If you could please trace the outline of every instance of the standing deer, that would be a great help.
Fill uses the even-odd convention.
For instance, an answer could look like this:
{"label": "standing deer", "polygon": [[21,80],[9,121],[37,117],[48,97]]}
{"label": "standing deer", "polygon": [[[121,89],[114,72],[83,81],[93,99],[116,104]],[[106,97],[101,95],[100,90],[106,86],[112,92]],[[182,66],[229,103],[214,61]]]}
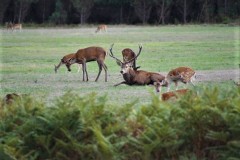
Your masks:
{"label": "standing deer", "polygon": [[95,80],[96,81],[97,81],[103,68],[105,72],[105,82],[107,82],[107,67],[104,62],[105,58],[105,57],[107,53],[102,47],[97,47],[93,46],[91,47],[86,48],[82,49],[79,49],[67,63],[66,65],[69,66],[74,63],[77,63],[82,64],[83,76],[83,81],[85,81],[85,73],[86,75],[86,81],[88,81],[88,76],[86,63],[89,62],[93,61],[97,61],[99,69],[98,75],[97,76]]}
{"label": "standing deer", "polygon": [[119,83],[113,86],[117,86],[121,84],[132,85],[149,85],[154,83],[155,82],[162,82],[165,78],[164,76],[158,73],[149,72],[141,70],[134,70],[132,66],[132,62],[140,55],[142,48],[142,46],[139,46],[139,52],[136,56],[129,60],[125,62],[123,62],[114,56],[112,50],[113,44],[110,49],[110,57],[114,58],[119,66],[121,67],[121,69],[120,73],[122,74],[125,81]]}
{"label": "standing deer", "polygon": [[102,31],[107,32],[107,25],[100,25],[96,28],[98,29],[94,32],[96,33]]}
{"label": "standing deer", "polygon": [[[126,62],[134,58],[136,55],[130,48],[126,48],[122,50],[123,62]],[[132,64],[134,70],[135,68],[135,70],[141,67],[138,67],[140,66],[136,67],[136,59],[135,59],[131,62]]]}
{"label": "standing deer", "polygon": [[[66,55],[62,58],[60,62],[57,66],[55,64],[55,73],[57,73],[57,71],[61,65],[65,64],[69,72],[71,72],[71,68],[69,67],[73,64],[68,63],[70,59],[74,56],[75,53],[71,53],[71,54]],[[78,73],[80,71],[81,65],[82,64],[78,64]]]}
{"label": "standing deer", "polygon": [[178,82],[181,82],[185,84],[190,83],[194,86],[193,81],[195,78],[195,74],[196,74],[194,70],[188,67],[179,67],[172,70],[167,74],[166,78],[163,82],[159,82],[155,83],[154,84],[158,93],[161,88],[161,86],[166,86],[168,91],[170,90],[170,86],[173,81],[175,84],[175,90],[179,89],[178,88]]}

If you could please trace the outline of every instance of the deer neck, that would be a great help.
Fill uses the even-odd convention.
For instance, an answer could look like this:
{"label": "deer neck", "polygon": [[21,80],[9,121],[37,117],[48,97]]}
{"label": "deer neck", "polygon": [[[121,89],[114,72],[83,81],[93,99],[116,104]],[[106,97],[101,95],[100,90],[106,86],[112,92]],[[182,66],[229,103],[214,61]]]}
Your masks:
{"label": "deer neck", "polygon": [[131,69],[130,69],[128,73],[123,74],[123,76],[124,80],[130,84],[131,84],[133,80],[136,75],[135,71]]}

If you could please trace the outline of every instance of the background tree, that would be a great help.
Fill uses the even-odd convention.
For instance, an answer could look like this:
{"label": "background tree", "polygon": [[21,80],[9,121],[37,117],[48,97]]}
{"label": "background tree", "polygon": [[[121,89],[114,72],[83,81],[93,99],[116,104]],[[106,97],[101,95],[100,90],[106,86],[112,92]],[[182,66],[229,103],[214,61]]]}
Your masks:
{"label": "background tree", "polygon": [[82,24],[86,23],[86,22],[90,15],[92,7],[93,7],[94,3],[94,1],[92,0],[71,0],[72,3],[74,8],[78,15],[79,16],[80,24]]}
{"label": "background tree", "polygon": [[37,0],[18,0],[14,1],[14,22],[20,23],[23,22],[28,13],[30,6],[33,2],[37,2]]}
{"label": "background tree", "polygon": [[136,15],[137,15],[144,25],[145,24],[146,24],[150,16],[151,11],[154,4],[154,1],[152,0],[134,0],[133,3]]}
{"label": "background tree", "polygon": [[0,23],[3,23],[4,16],[5,12],[7,9],[10,3],[10,0],[1,0],[0,7]]}
{"label": "background tree", "polygon": [[158,23],[166,24],[165,23],[165,19],[167,15],[168,15],[170,11],[170,7],[173,1],[174,0],[155,0],[157,15],[158,19]]}
{"label": "background tree", "polygon": [[35,16],[34,20],[38,23],[46,23],[46,22],[49,18],[54,10],[55,2],[56,4],[55,0],[37,0],[39,1],[32,6],[34,11],[33,11]]}
{"label": "background tree", "polygon": [[182,16],[182,20],[185,25],[187,22],[187,16],[189,15],[189,11],[191,11],[191,4],[192,0],[177,0],[177,2],[176,2],[178,7],[177,7],[179,12],[180,12]]}
{"label": "background tree", "polygon": [[54,13],[50,16],[50,21],[55,23],[58,24],[64,24],[66,21],[67,17],[67,13],[64,8],[62,3],[61,0],[57,0],[56,2],[55,9]]}

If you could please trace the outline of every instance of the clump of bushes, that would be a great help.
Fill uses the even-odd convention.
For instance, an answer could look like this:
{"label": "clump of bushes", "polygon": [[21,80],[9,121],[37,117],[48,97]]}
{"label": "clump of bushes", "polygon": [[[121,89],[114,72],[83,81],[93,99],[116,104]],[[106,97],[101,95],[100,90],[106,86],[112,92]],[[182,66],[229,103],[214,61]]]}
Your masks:
{"label": "clump of bushes", "polygon": [[240,89],[236,88],[221,90],[216,87],[207,87],[205,88],[199,88],[197,94],[189,94],[175,102],[162,102],[157,95],[152,95],[152,103],[147,105],[136,107],[135,102],[121,106],[111,105],[107,104],[107,96],[99,97],[95,94],[82,97],[76,94],[69,92],[63,96],[58,98],[52,106],[47,106],[43,103],[28,97],[22,99],[8,106],[4,105],[0,107],[0,157],[6,160],[21,160],[30,159],[34,160],[51,159],[61,160],[98,159],[124,159],[148,160],[151,159],[179,159],[183,160],[194,159],[235,159],[240,158],[239,149],[240,151]]}

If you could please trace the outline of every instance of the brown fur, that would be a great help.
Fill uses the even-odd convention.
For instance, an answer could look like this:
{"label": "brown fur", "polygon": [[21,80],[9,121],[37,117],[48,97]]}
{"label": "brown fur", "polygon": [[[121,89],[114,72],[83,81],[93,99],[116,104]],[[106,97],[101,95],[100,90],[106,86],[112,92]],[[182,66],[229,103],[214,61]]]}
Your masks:
{"label": "brown fur", "polygon": [[[61,65],[65,64],[69,72],[71,71],[71,70],[70,66],[73,65],[67,62],[69,62],[72,57],[73,59],[73,57],[75,53],[71,53],[66,55],[60,60],[60,63],[56,66],[55,64],[55,73],[57,73],[57,71]],[[80,65],[81,65],[79,62],[78,66],[79,64],[78,69],[78,73],[80,69]]]}
{"label": "brown fur", "polygon": [[19,95],[15,93],[10,93],[12,94],[8,94],[4,97],[4,101],[3,102],[8,105],[13,103],[14,101],[15,100],[21,97],[19,96],[21,95]]}
{"label": "brown fur", "polygon": [[11,29],[13,31],[14,30],[18,30],[16,29],[21,30],[22,30],[22,24],[18,23],[19,24],[14,24],[11,22],[10,22],[6,24],[6,28],[9,29]]}
{"label": "brown fur", "polygon": [[180,89],[182,90],[177,90],[173,92],[167,92],[162,94],[161,99],[164,101],[166,101],[173,98],[176,99],[181,95],[184,95],[188,92],[190,91],[187,89]]}
{"label": "brown fur", "polygon": [[105,72],[105,81],[107,81],[107,67],[104,62],[107,52],[101,47],[97,47],[93,46],[91,47],[86,48],[82,49],[79,49],[73,56],[68,63],[70,64],[74,63],[78,63],[82,64],[83,72],[83,81],[85,81],[85,73],[86,75],[86,81],[88,81],[88,75],[86,67],[86,63],[89,62],[93,61],[97,61],[99,68],[99,72],[97,77],[95,81],[97,81],[103,68]]}
{"label": "brown fur", "polygon": [[102,31],[107,32],[107,25],[103,25],[105,24],[101,25],[98,26],[96,31],[94,32],[96,33]]}
{"label": "brown fur", "polygon": [[123,62],[115,57],[112,52],[112,50],[113,44],[110,50],[110,56],[115,59],[117,60],[117,64],[121,67],[121,69],[120,73],[122,74],[125,81],[119,83],[114,86],[117,86],[121,84],[134,85],[145,85],[154,84],[154,82],[160,82],[164,80],[165,78],[164,76],[158,73],[151,72],[140,70],[136,70],[133,68],[132,67],[131,63],[140,55],[142,48],[143,47],[139,46],[139,51],[138,55],[137,55],[132,59],[130,59],[130,61]]}
{"label": "brown fur", "polygon": [[179,67],[177,68],[176,68],[172,70],[167,74],[166,79],[166,84],[165,84],[168,88],[168,92],[170,89],[170,85],[173,81],[175,84],[177,90],[178,84],[178,82],[181,82],[186,84],[187,83],[192,83],[190,84],[194,85],[193,82],[192,82],[195,75],[195,71],[192,69],[188,67]]}
{"label": "brown fur", "polygon": [[[123,62],[126,62],[134,58],[136,55],[130,48],[126,48],[122,50]],[[134,59],[132,63],[131,63],[134,69],[136,69],[136,59]]]}

